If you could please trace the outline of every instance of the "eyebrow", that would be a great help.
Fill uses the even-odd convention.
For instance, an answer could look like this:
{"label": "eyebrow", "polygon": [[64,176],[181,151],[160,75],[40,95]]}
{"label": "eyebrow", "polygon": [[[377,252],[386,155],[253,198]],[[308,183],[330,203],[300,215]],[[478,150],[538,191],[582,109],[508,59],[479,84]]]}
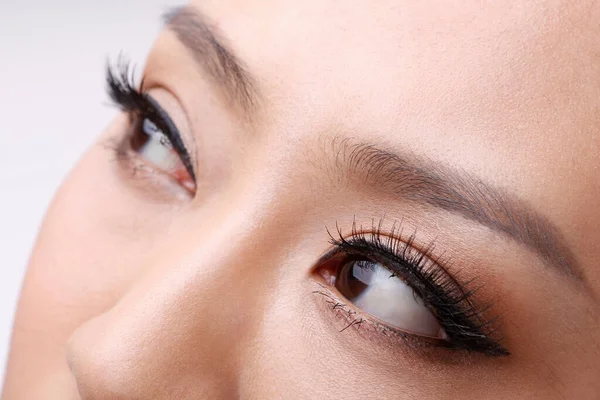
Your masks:
{"label": "eyebrow", "polygon": [[579,281],[583,280],[582,271],[559,229],[546,217],[540,214],[525,202],[498,189],[463,171],[456,171],[446,166],[427,159],[420,159],[412,155],[392,153],[369,144],[359,143],[350,138],[335,138],[331,143],[336,156],[334,168],[336,173],[351,179],[359,177],[370,186],[390,193],[394,196],[421,204],[426,204],[466,218],[503,234],[536,253],[552,268]]}
{"label": "eyebrow", "polygon": [[229,48],[227,41],[219,29],[203,14],[198,10],[189,6],[182,6],[169,9],[163,16],[165,26],[176,34],[179,40],[192,54],[198,63],[215,81],[219,87],[224,89],[229,99],[240,105],[242,109],[249,114],[256,106],[258,95],[254,81],[246,71],[246,67],[234,54]]}
{"label": "eyebrow", "polygon": [[[503,234],[536,253],[553,269],[579,281],[583,280],[582,270],[558,227],[524,201],[494,187],[463,171],[456,171],[434,161],[421,159],[410,155],[393,153],[370,144],[357,143],[351,138],[335,138],[331,142],[335,152],[335,168],[337,174],[363,178],[366,183],[380,191],[384,190],[398,197],[420,204],[426,204],[466,218]],[[166,25],[192,54],[198,63],[232,99],[250,115],[256,106],[258,98],[256,85],[245,66],[228,47],[226,39],[217,27],[198,10],[189,6],[172,8],[163,15]]]}

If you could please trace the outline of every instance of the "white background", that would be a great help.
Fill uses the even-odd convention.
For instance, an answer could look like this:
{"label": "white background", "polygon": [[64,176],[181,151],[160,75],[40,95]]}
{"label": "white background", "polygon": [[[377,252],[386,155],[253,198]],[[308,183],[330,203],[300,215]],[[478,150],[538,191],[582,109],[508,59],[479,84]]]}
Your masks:
{"label": "white background", "polygon": [[108,55],[116,58],[121,50],[132,60],[141,63],[160,28],[160,14],[169,7],[184,1],[164,0],[104,0],[100,1],[34,0],[30,1],[0,0],[0,268],[0,378],[4,376],[5,366],[14,311],[28,256],[46,207],[58,185],[80,155],[115,114],[115,110],[108,107],[104,87],[104,69]]}

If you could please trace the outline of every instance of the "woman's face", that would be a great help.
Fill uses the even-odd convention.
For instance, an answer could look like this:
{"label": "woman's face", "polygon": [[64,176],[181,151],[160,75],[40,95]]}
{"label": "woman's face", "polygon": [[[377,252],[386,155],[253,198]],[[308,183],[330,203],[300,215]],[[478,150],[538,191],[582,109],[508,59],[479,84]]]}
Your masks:
{"label": "woman's face", "polygon": [[600,167],[600,55],[598,44],[600,5],[594,2],[483,2],[413,1],[341,2],[318,0],[240,1],[193,1],[188,7],[173,11],[149,56],[140,93],[130,86],[126,71],[112,71],[112,96],[123,110],[65,181],[48,213],[30,263],[17,316],[4,398],[167,399],[247,399],[591,398],[600,391],[600,267]]}

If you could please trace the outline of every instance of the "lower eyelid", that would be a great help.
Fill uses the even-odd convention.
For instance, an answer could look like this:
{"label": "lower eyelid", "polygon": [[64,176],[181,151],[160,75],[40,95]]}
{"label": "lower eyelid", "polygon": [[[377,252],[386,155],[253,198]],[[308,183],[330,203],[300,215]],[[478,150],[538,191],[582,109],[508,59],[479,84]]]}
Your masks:
{"label": "lower eyelid", "polygon": [[[119,134],[119,138],[113,138],[105,147],[113,153],[117,166],[118,174],[127,184],[160,201],[170,201],[174,198],[184,201],[188,201],[193,197],[188,189],[182,187],[181,183],[177,182],[166,174],[154,168],[138,156],[136,152],[132,150],[129,143],[131,139],[130,134],[127,132]],[[124,129],[130,129],[131,122],[128,118],[127,122],[128,127]],[[123,128],[118,129],[122,132]]]}
{"label": "lower eyelid", "polygon": [[[195,189],[194,183],[190,181],[188,172],[181,163],[180,158],[176,151],[171,148],[163,147],[164,145],[155,145],[154,148],[148,148],[153,144],[148,141],[137,150],[133,150],[140,158],[144,158],[151,169],[157,171],[163,172],[172,176],[174,180],[185,186],[189,190],[193,193]],[[166,165],[162,168],[158,167],[161,163]],[[187,181],[190,185],[185,185]]]}
{"label": "lower eyelid", "polygon": [[382,344],[386,347],[390,347],[403,349],[407,347],[424,349],[447,348],[447,342],[441,339],[429,338],[412,334],[387,326],[364,314],[349,303],[343,300],[333,291],[324,285],[319,283],[318,286],[312,293],[323,306],[324,310],[333,315],[338,324],[336,324],[339,333],[343,333],[347,331],[352,331],[358,334],[362,339],[372,343]]}

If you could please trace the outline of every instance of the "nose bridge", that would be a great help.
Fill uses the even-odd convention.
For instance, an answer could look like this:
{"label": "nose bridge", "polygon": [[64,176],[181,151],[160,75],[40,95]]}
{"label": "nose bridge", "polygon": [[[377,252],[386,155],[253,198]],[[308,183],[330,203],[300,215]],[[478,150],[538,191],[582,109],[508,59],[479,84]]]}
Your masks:
{"label": "nose bridge", "polygon": [[72,336],[69,345],[69,362],[76,377],[83,398],[233,398],[236,394],[222,392],[233,390],[238,348],[254,329],[262,314],[265,292],[255,290],[262,286],[267,270],[253,268],[267,261],[252,239],[258,233],[240,229],[240,226],[254,226],[253,230],[260,229],[260,225],[244,224],[244,218],[250,218],[250,213],[241,211],[202,227],[203,231],[190,230],[154,250],[155,262],[147,268],[147,272],[113,308],[80,327]]}

